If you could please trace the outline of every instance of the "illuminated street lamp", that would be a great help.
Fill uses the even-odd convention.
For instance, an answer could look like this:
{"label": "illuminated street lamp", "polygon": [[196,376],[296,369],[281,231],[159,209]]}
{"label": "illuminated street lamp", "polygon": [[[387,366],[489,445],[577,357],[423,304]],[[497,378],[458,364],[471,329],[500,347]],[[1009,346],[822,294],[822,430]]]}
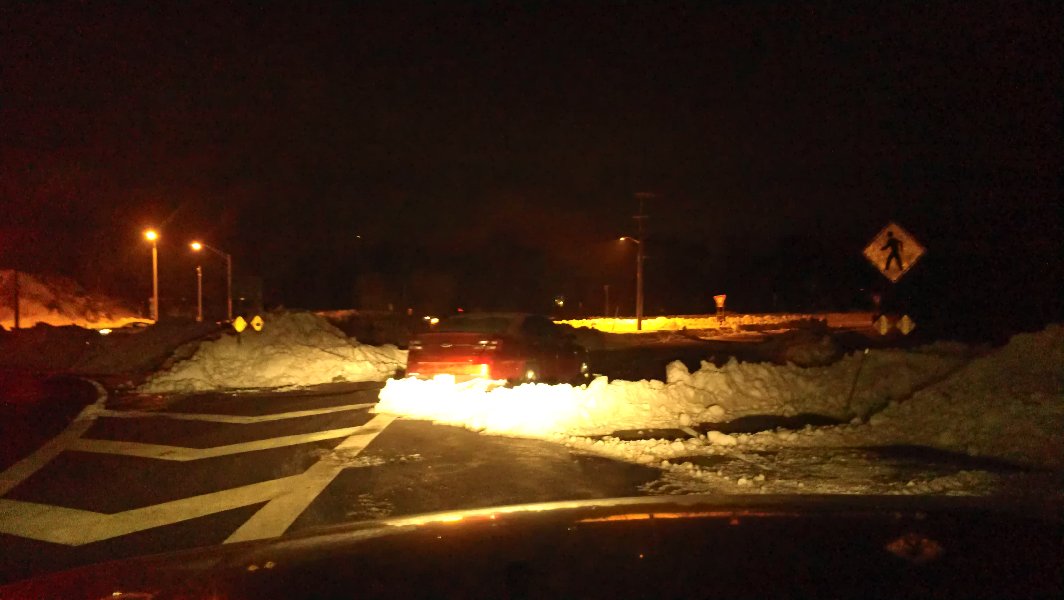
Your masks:
{"label": "illuminated street lamp", "polygon": [[191,250],[199,252],[203,249],[209,250],[226,259],[227,269],[227,321],[233,321],[232,300],[232,259],[230,254],[219,250],[209,245],[196,241],[190,243]]}
{"label": "illuminated street lamp", "polygon": [[637,330],[641,330],[641,325],[643,317],[643,300],[644,296],[643,283],[643,270],[644,258],[643,243],[641,240],[633,238],[629,236],[621,236],[618,241],[629,241],[637,244],[636,269],[636,319]]}
{"label": "illuminated street lamp", "polygon": [[159,314],[159,295],[158,272],[158,256],[157,243],[159,236],[155,230],[149,229],[144,232],[144,238],[152,243],[152,260],[153,282],[153,293],[151,307],[151,319],[158,322]]}

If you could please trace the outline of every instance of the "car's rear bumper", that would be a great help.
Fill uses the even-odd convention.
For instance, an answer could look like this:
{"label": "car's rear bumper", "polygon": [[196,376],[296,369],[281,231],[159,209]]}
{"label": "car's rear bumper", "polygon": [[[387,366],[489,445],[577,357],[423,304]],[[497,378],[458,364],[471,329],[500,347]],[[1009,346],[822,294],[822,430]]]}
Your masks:
{"label": "car's rear bumper", "polygon": [[488,378],[492,376],[490,363],[456,362],[420,362],[415,364],[408,365],[407,375],[422,378],[430,378],[436,375],[445,374],[460,377],[476,378],[477,377]]}
{"label": "car's rear bumper", "polygon": [[438,375],[452,375],[461,380],[476,378],[495,379],[511,379],[518,378],[523,373],[524,361],[516,361],[474,362],[470,361],[462,362],[417,361],[408,364],[406,376],[428,379]]}

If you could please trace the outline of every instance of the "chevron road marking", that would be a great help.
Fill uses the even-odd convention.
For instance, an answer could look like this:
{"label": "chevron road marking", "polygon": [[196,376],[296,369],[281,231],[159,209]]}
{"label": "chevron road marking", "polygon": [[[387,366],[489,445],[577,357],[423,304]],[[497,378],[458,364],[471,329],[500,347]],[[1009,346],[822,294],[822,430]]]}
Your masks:
{"label": "chevron road marking", "polygon": [[[345,468],[343,464],[326,457],[313,465],[302,474],[300,484],[289,488],[281,495],[273,499],[240,527],[224,543],[229,543],[275,537],[282,535],[291,525],[336,477]],[[350,436],[334,449],[334,453],[343,451],[346,460],[362,452],[396,417],[389,415],[377,415],[366,424],[362,433]]]}
{"label": "chevron road marking", "polygon": [[[53,543],[77,546],[184,521],[266,501],[266,505],[227,539],[226,543],[281,535],[344,468],[344,464],[327,455],[301,474],[110,514],[0,498],[0,533]],[[345,457],[359,453],[395,419],[390,416],[378,415],[365,425],[353,428],[354,432],[335,449],[346,450]],[[247,447],[245,443],[219,448]]]}
{"label": "chevron road marking", "polygon": [[95,403],[85,407],[65,430],[28,456],[4,470],[0,475],[0,496],[5,495],[24,481],[61,453],[71,441],[78,439],[94,422],[97,414],[102,410],[108,396],[106,390],[97,382],[90,380],[86,380],[95,387],[97,394],[97,399]]}
{"label": "chevron road marking", "polygon": [[200,517],[269,500],[297,481],[302,476],[296,475],[207,494],[195,496],[112,514],[108,514],[29,502],[0,499],[0,533],[64,545],[77,546]]}
{"label": "chevron road marking", "polygon": [[113,454],[174,461],[191,461],[301,444],[350,436],[366,426],[344,428],[256,440],[252,441],[208,448],[193,448],[127,441],[81,438],[67,441],[66,450],[108,454]]}
{"label": "chevron road marking", "polygon": [[184,420],[214,422],[234,424],[249,424],[311,416],[364,409],[372,407],[376,403],[361,403],[290,412],[251,416],[216,414],[184,413],[131,410],[123,410],[103,409],[98,411],[97,416],[112,418],[147,418],[154,417]]}

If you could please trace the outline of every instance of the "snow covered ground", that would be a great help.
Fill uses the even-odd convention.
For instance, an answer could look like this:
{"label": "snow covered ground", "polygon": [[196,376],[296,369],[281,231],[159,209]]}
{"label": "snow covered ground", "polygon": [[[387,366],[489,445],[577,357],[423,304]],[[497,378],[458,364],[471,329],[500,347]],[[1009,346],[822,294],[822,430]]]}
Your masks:
{"label": "snow covered ground", "polygon": [[[585,387],[526,385],[508,390],[483,381],[457,384],[447,381],[390,380],[382,391],[377,410],[471,428],[486,433],[550,439],[580,450],[665,469],[664,487],[676,491],[725,491],[779,493],[982,493],[1001,488],[1003,478],[978,468],[945,468],[920,471],[915,475],[866,448],[915,447],[937,449],[954,466],[968,460],[1000,460],[1032,468],[1058,470],[1064,467],[1064,326],[1054,325],[1039,333],[1016,335],[1007,346],[973,359],[973,350],[957,344],[936,344],[912,351],[890,350],[851,355],[830,366],[812,368],[731,362],[720,368],[707,364],[692,374],[678,362],[667,367],[666,381],[608,381],[601,377]],[[793,431],[779,429],[752,434],[698,433],[692,426],[750,415],[794,415],[813,412],[842,419],[846,424]],[[624,429],[687,429],[687,436],[629,441],[600,435]]]}
{"label": "snow covered ground", "polygon": [[299,387],[341,381],[380,381],[392,376],[406,364],[406,352],[390,345],[374,346],[360,344],[327,322],[323,317],[307,312],[271,313],[265,317],[266,325],[260,333],[248,330],[241,334],[229,333],[219,339],[201,342],[189,358],[176,363],[170,369],[153,375],[138,390],[149,393],[176,392],[183,393],[223,389]]}
{"label": "snow covered ground", "polygon": [[[52,275],[35,275],[23,272],[18,272],[20,327],[29,328],[39,323],[57,326],[74,325],[89,328],[115,328],[136,322],[150,322],[112,298],[89,293],[71,279]],[[13,294],[13,271],[0,271],[0,295],[4,300],[0,302],[0,326],[9,329],[13,327],[14,317],[12,304],[9,300]]]}

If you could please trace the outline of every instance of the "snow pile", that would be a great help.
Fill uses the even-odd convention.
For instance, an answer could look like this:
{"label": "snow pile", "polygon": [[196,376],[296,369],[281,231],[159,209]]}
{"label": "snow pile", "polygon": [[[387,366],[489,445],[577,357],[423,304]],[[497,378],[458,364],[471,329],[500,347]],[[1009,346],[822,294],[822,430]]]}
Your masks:
{"label": "snow pile", "polygon": [[1055,468],[1064,467],[1064,326],[1057,324],[1037,333],[1019,334],[1000,350],[972,361],[948,380],[917,393],[907,401],[890,403],[880,412],[871,416],[865,424],[783,434],[765,433],[752,436],[751,443],[759,445],[818,445],[919,444],[961,452],[974,456],[990,456]]}
{"label": "snow pile", "polygon": [[145,392],[189,392],[225,389],[296,387],[340,381],[385,380],[406,363],[406,352],[389,345],[377,347],[359,344],[331,325],[322,317],[304,311],[268,314],[262,332],[246,331],[241,335],[230,334],[216,340],[202,342],[190,358],[175,364],[170,370],[153,375],[139,390]]}
{"label": "snow pile", "polygon": [[[596,379],[586,386],[527,384],[512,388],[499,387],[492,382],[479,380],[458,384],[451,378],[389,380],[381,393],[377,411],[409,416],[498,434],[537,437],[602,435],[621,430],[683,428],[699,423],[723,421],[750,414],[793,415],[803,413],[817,413],[847,420],[896,399],[907,397],[917,388],[941,378],[964,362],[956,353],[877,351],[865,359],[854,354],[831,366],[808,369],[732,361],[720,368],[706,362],[693,374],[678,360],[667,366],[666,382]],[[863,359],[862,381],[851,402],[849,394],[857,370]]]}
{"label": "snow pile", "polygon": [[[761,325],[782,325],[811,320],[814,316],[806,314],[766,314],[758,315],[748,314],[740,315],[733,314],[720,317],[713,315],[663,316],[642,319],[642,332],[692,330],[738,330],[740,326]],[[584,319],[560,320],[555,322],[578,328],[585,327],[611,333],[637,333],[635,318],[618,318],[596,317]]]}
{"label": "snow pile", "polygon": [[[71,279],[52,275],[34,275],[19,271],[18,275],[20,328],[29,328],[39,323],[57,326],[74,325],[87,328],[116,328],[135,322],[148,322],[114,299],[88,293]],[[0,326],[9,329],[14,325],[14,313],[11,301],[14,291],[14,272],[4,270],[0,275],[0,295],[4,300],[0,302]]]}
{"label": "snow pile", "polygon": [[887,350],[870,351],[867,355],[854,353],[829,366],[804,368],[790,364],[781,366],[768,363],[743,363],[733,359],[719,368],[708,362],[703,362],[700,369],[691,374],[679,360],[672,363],[666,369],[666,380],[671,386],[692,388],[700,405],[721,407],[728,419],[749,415],[773,415],[792,416],[803,413],[814,413],[846,420],[863,415],[892,401],[908,397],[916,390],[946,376],[965,362],[965,355],[957,348],[929,347],[915,351]]}

